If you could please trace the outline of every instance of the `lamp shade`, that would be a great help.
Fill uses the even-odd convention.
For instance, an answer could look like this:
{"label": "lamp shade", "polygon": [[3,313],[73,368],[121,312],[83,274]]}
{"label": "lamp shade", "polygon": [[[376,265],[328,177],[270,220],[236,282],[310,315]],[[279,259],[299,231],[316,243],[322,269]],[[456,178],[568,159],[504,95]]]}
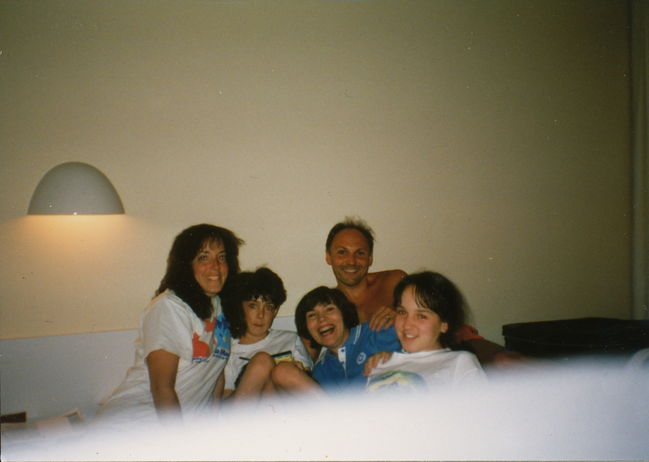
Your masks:
{"label": "lamp shade", "polygon": [[46,173],[37,186],[31,199],[28,210],[28,214],[65,214],[69,215],[88,214],[124,214],[124,208],[117,192],[107,177],[93,166],[79,162],[67,162],[54,167]]}

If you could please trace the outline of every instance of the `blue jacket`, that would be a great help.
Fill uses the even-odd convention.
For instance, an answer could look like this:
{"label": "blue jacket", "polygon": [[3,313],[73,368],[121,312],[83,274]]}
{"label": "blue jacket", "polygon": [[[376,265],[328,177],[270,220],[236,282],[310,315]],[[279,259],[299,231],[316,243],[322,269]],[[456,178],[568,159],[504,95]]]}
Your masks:
{"label": "blue jacket", "polygon": [[370,329],[366,322],[351,329],[349,337],[345,343],[339,350],[337,356],[333,353],[326,349],[322,351],[312,370],[312,375],[325,390],[330,392],[341,391],[350,387],[364,387],[367,379],[363,374],[364,365],[367,359],[376,353],[384,351],[400,351],[401,347],[394,326],[377,332]]}

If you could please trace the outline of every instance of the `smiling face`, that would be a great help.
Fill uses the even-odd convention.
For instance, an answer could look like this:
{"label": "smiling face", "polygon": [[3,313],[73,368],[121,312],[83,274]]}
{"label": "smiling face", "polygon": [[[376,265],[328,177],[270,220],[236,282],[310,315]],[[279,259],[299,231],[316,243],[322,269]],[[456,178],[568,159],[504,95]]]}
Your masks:
{"label": "smiling face", "polygon": [[350,287],[358,285],[366,276],[373,261],[366,238],[360,231],[352,228],[347,228],[337,233],[333,239],[329,249],[326,252],[326,261],[331,266],[338,284]]}
{"label": "smiling face", "polygon": [[448,324],[442,321],[438,314],[425,307],[421,307],[417,304],[414,292],[413,286],[408,286],[403,292],[400,303],[396,308],[396,313],[395,326],[398,337],[404,350],[411,353],[422,351],[429,351],[443,348],[439,340],[440,334],[447,332],[448,328]]}
{"label": "smiling face", "polygon": [[276,306],[270,301],[260,297],[256,299],[244,301],[242,304],[246,327],[246,332],[239,342],[243,344],[255,343],[266,337],[278,310]]}
{"label": "smiling face", "polygon": [[342,313],[338,307],[332,304],[318,304],[311,310],[306,313],[306,326],[313,339],[318,343],[336,354],[338,349],[343,346],[349,335],[349,330],[345,327]]}
{"label": "smiling face", "polygon": [[228,275],[228,267],[226,259],[226,255],[223,244],[218,241],[212,240],[204,243],[198,253],[192,261],[192,266],[194,277],[204,292],[209,297],[213,297],[221,291]]}

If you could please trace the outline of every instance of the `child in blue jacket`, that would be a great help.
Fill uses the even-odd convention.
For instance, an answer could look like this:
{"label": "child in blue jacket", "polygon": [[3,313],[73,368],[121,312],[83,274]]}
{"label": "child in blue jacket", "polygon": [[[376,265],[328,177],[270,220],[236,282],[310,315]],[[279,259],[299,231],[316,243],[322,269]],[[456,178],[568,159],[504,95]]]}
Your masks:
{"label": "child in blue jacket", "polygon": [[298,334],[309,341],[316,347],[322,347],[312,371],[312,376],[324,390],[331,392],[341,391],[356,387],[360,389],[365,386],[366,378],[363,374],[365,361],[377,353],[402,349],[394,327],[376,332],[370,329],[367,323],[359,324],[357,312],[353,303],[349,302],[341,291],[337,289],[320,286],[307,293],[300,301],[296,309],[295,317]]}

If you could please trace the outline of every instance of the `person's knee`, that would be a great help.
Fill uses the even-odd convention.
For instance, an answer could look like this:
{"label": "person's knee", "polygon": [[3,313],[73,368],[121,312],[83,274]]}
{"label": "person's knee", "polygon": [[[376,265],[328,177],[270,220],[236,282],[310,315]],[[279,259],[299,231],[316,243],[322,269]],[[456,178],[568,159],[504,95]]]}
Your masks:
{"label": "person's knee", "polygon": [[235,382],[236,388],[236,396],[245,396],[250,393],[250,390],[257,390],[264,386],[270,379],[271,372],[274,366],[274,360],[268,353],[257,353],[252,357]]}
{"label": "person's knee", "polygon": [[263,375],[265,376],[269,376],[275,364],[273,358],[267,353],[263,352],[259,352],[252,357],[246,367],[244,375],[251,376]]}
{"label": "person's knee", "polygon": [[285,386],[293,383],[297,380],[300,373],[301,372],[294,364],[286,362],[281,362],[275,366],[271,374],[271,378],[274,383],[280,386]]}
{"label": "person's knee", "polygon": [[262,369],[269,370],[275,366],[275,362],[271,355],[265,352],[257,352],[251,359],[248,365],[248,368]]}

